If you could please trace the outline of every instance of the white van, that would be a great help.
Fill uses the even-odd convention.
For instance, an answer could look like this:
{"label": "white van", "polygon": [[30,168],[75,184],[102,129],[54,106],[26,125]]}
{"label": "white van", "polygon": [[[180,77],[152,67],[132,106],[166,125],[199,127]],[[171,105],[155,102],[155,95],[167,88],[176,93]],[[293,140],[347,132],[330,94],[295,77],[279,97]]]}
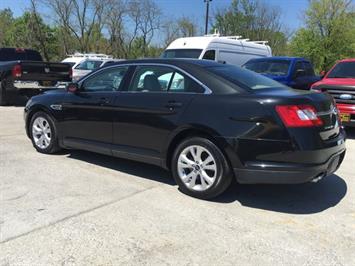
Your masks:
{"label": "white van", "polygon": [[226,63],[234,65],[241,66],[251,59],[257,58],[270,57],[272,56],[272,52],[270,46],[268,46],[266,41],[250,41],[247,39],[241,39],[241,36],[220,36],[218,33],[213,35],[208,35],[200,37],[189,37],[177,39],[170,44],[163,53],[161,57],[164,58],[191,58],[213,60],[222,63]]}

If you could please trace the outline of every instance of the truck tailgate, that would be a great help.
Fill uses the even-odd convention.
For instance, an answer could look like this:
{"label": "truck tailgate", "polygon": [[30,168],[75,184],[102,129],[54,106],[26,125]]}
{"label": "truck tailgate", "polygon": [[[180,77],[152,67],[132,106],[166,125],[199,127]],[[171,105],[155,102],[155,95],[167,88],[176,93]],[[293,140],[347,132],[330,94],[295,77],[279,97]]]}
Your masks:
{"label": "truck tailgate", "polygon": [[72,73],[71,66],[68,64],[63,63],[32,61],[21,61],[17,63],[20,67],[21,75],[16,75],[15,79],[21,81],[52,81],[50,82],[57,81],[71,81],[72,77]]}

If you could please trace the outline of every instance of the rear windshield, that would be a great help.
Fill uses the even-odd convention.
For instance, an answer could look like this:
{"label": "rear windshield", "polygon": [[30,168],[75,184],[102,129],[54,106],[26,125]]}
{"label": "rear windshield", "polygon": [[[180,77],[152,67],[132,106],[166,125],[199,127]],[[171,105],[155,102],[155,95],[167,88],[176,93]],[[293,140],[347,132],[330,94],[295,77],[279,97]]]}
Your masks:
{"label": "rear windshield", "polygon": [[1,48],[0,51],[0,61],[15,61],[19,60],[24,61],[42,61],[42,57],[41,56],[37,51],[24,49],[6,48]]}
{"label": "rear windshield", "polygon": [[168,49],[170,50],[165,50],[161,56],[161,58],[193,58],[197,59],[201,55],[202,49]]}
{"label": "rear windshield", "polygon": [[256,60],[254,61],[250,61],[246,63],[243,67],[245,68],[261,74],[266,74],[276,76],[284,76],[288,75],[289,70],[291,61],[289,60]]}
{"label": "rear windshield", "polygon": [[86,60],[82,62],[77,66],[76,65],[75,69],[82,70],[94,70],[100,67],[103,62],[102,61],[92,60]]}
{"label": "rear windshield", "polygon": [[327,77],[330,78],[355,78],[355,62],[340,62],[342,63],[338,63],[328,75]]}
{"label": "rear windshield", "polygon": [[232,82],[240,87],[249,89],[253,90],[266,89],[276,89],[278,88],[283,89],[287,88],[287,87],[273,80],[251,71],[234,66],[230,65],[222,65],[220,66],[207,67],[206,69]]}

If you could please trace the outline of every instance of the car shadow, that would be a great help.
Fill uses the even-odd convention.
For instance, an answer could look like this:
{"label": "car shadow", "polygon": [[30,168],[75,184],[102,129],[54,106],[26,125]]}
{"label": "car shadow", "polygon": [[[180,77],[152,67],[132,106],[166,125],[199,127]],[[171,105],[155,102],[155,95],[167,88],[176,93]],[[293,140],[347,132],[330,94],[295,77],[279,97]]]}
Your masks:
{"label": "car shadow", "polygon": [[355,128],[348,128],[350,127],[346,128],[346,134],[348,139],[355,139]]}
{"label": "car shadow", "polygon": [[175,181],[173,179],[170,175],[169,172],[157,166],[147,164],[119,158],[103,155],[85,151],[73,150],[68,151],[62,151],[57,155],[61,155],[68,154],[68,158],[84,161],[96,165],[118,171],[138,177],[147,179],[163,183],[170,185],[175,185]]}
{"label": "car shadow", "polygon": [[343,199],[347,192],[347,184],[342,178],[337,175],[333,174],[316,183],[308,183],[293,185],[249,185],[233,184],[225,193],[214,200],[221,203],[230,203],[236,201],[240,202],[244,206],[260,209],[278,212],[296,214],[309,214],[321,212],[327,209],[335,206]]}
{"label": "car shadow", "polygon": [[[278,212],[296,214],[310,214],[320,212],[337,205],[347,193],[347,185],[345,181],[337,175],[331,175],[316,183],[308,183],[296,185],[244,185],[233,182],[229,189],[220,196],[210,201],[221,203],[229,203],[238,202],[244,206],[252,208],[260,209]],[[177,185],[169,172],[159,167],[137,162],[84,151],[71,150],[61,152],[62,155],[67,154],[68,158],[84,161],[92,164],[130,174],[136,177],[152,180],[170,185]]]}

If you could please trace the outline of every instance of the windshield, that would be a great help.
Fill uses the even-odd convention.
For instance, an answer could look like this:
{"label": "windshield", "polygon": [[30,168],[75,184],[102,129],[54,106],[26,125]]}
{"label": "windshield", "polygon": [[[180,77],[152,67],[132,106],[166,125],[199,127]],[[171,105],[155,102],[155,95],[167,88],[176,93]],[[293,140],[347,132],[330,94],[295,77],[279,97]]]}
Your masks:
{"label": "windshield", "polygon": [[234,66],[230,65],[222,65],[220,66],[207,67],[206,69],[224,78],[241,87],[246,87],[253,90],[264,89],[271,89],[280,88],[285,89],[287,87],[273,80],[263,76],[251,71]]}
{"label": "windshield", "polygon": [[338,63],[328,75],[327,78],[355,78],[355,62],[340,62],[342,63]]}
{"label": "windshield", "polygon": [[254,60],[246,63],[243,67],[245,68],[261,74],[273,75],[274,76],[285,76],[288,74],[291,60]]}
{"label": "windshield", "polygon": [[102,61],[90,60],[86,60],[82,62],[77,66],[76,65],[75,69],[82,70],[93,70],[99,68],[102,63]]}
{"label": "windshield", "polygon": [[195,58],[197,59],[201,55],[202,49],[167,49],[169,50],[165,50],[161,56],[163,58]]}

